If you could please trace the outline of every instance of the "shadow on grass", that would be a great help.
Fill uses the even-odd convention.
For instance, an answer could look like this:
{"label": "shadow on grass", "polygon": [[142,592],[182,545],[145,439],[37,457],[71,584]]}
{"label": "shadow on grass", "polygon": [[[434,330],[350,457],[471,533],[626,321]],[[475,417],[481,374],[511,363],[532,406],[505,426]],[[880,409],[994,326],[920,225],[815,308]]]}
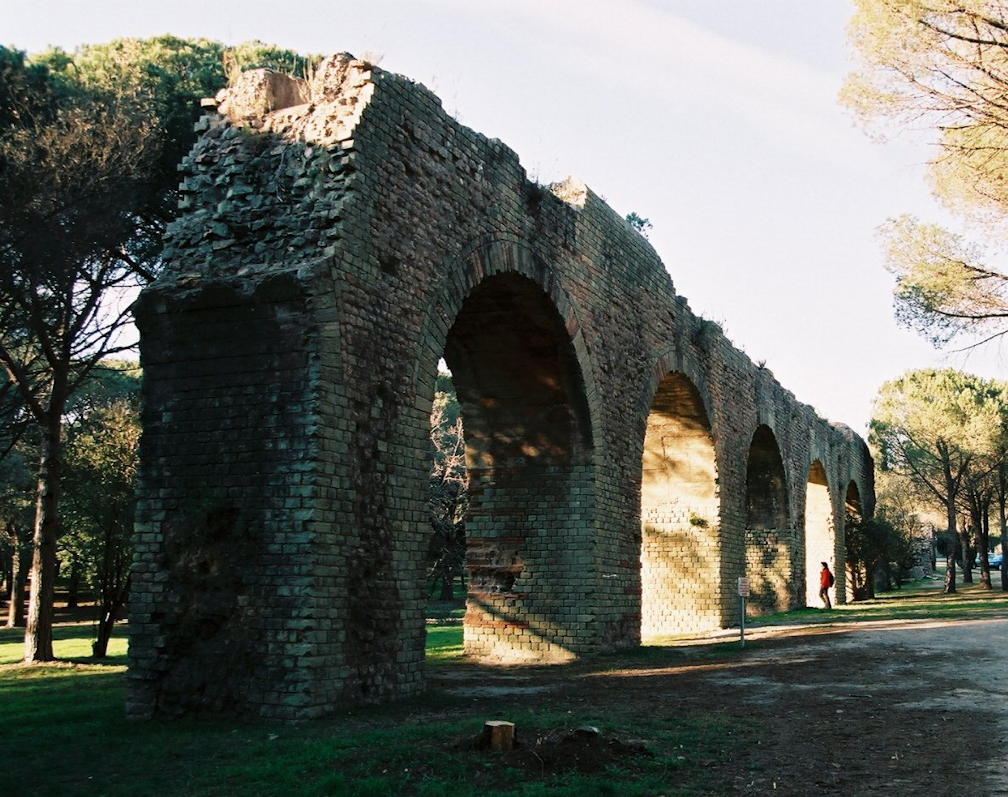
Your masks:
{"label": "shadow on grass", "polygon": [[[5,757],[17,765],[0,768],[0,794],[26,793],[24,773],[30,773],[32,794],[184,795],[219,794],[399,794],[440,795],[492,793],[571,795],[599,794],[726,793],[736,790],[737,782],[719,779],[717,766],[746,753],[760,728],[749,716],[718,716],[704,709],[663,709],[658,688],[670,689],[670,683],[637,681],[645,698],[627,702],[617,698],[602,699],[623,677],[677,675],[671,670],[782,666],[758,657],[748,662],[744,653],[765,643],[753,639],[742,648],[735,637],[704,645],[652,645],[552,667],[492,667],[466,663],[462,655],[462,626],[450,621],[428,626],[428,673],[434,687],[425,694],[390,705],[354,707],[326,719],[291,725],[254,721],[191,720],[130,723],[125,720],[125,670],[121,654],[103,665],[78,657],[52,665],[0,667],[0,719],[14,731],[5,738]],[[622,737],[644,738],[654,757],[635,759],[599,775],[539,773],[512,769],[503,759],[476,753],[465,745],[486,720],[500,715],[517,722],[523,732],[590,725]],[[1008,616],[1008,596],[970,588],[955,596],[943,596],[935,590],[909,590],[831,612],[826,622]],[[480,686],[528,675],[534,684],[538,672],[544,682],[598,677],[576,700],[560,689],[525,694],[512,690],[481,697],[465,693],[464,682]],[[56,627],[56,639],[68,650],[90,648],[90,628],[86,624]],[[758,624],[805,624],[824,615],[815,609],[761,618]],[[0,647],[21,645],[21,630],[0,630]]]}
{"label": "shadow on grass", "polygon": [[987,589],[978,584],[960,585],[956,593],[943,594],[940,582],[930,581],[908,585],[900,590],[880,594],[874,599],[849,603],[826,611],[815,608],[807,608],[755,618],[746,623],[755,628],[770,626],[827,623],[852,623],[890,621],[994,619],[1008,618],[1008,594],[997,589]]}

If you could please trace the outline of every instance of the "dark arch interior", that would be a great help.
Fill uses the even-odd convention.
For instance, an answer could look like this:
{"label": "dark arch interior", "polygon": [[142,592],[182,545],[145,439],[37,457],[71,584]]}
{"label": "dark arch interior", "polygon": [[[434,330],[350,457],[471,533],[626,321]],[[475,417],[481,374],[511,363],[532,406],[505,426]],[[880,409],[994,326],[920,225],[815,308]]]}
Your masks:
{"label": "dark arch interior", "polygon": [[709,421],[702,401],[694,385],[681,373],[671,373],[659,384],[647,421],[643,447],[641,489],[641,632],[644,639],[718,626],[720,620],[711,609],[710,596],[716,593],[719,560],[717,544],[719,516],[715,456]]}
{"label": "dark arch interior", "polygon": [[749,450],[746,479],[746,528],[758,530],[785,529],[789,526],[786,480],[782,459],[773,433],[766,425],[760,425],[754,434]]}
{"label": "dark arch interior", "polygon": [[862,507],[860,493],[855,482],[851,480],[848,485],[845,497],[845,508],[848,515],[850,515],[857,521],[862,520]]}
{"label": "dark arch interior", "polygon": [[461,407],[469,482],[469,511],[466,522],[466,568],[468,576],[465,640],[467,654],[498,661],[559,660],[577,647],[579,630],[569,628],[569,613],[557,596],[576,601],[585,588],[583,552],[591,550],[594,484],[591,469],[592,436],[587,402],[576,354],[563,318],[538,284],[514,273],[485,278],[466,298],[448,334],[444,353]]}
{"label": "dark arch interior", "polygon": [[591,448],[591,434],[580,371],[566,329],[548,297],[531,280],[512,274],[489,277],[474,290],[466,300],[448,336],[444,356],[452,374],[463,413],[469,468],[481,469],[507,467],[513,464],[555,464],[584,461]]}

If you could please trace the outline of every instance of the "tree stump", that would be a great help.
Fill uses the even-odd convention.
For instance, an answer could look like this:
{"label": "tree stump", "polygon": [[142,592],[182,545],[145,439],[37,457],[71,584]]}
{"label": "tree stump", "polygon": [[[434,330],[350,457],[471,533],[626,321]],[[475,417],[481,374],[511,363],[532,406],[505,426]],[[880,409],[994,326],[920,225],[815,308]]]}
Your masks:
{"label": "tree stump", "polygon": [[513,749],[515,738],[515,724],[507,721],[487,721],[484,726],[480,742],[480,748],[498,751],[508,751]]}

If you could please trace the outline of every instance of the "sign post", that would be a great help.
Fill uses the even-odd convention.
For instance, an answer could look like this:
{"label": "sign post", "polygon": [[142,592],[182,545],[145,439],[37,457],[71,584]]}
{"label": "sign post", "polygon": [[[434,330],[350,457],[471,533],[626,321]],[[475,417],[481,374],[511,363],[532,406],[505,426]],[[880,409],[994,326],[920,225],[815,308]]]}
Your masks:
{"label": "sign post", "polygon": [[749,595],[749,582],[747,577],[738,577],[738,594],[740,598],[740,646],[744,647],[745,640],[746,599]]}

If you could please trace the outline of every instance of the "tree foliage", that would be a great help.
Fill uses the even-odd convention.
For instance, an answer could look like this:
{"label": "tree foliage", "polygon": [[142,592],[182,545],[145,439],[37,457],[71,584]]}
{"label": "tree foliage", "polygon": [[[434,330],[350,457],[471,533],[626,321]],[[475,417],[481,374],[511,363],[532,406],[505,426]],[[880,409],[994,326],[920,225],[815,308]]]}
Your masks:
{"label": "tree foliage", "polygon": [[848,515],[846,519],[845,532],[848,571],[850,576],[854,601],[874,598],[875,580],[877,572],[888,569],[891,564],[902,565],[907,559],[910,553],[909,537],[883,517],[863,518]]}
{"label": "tree foliage", "polygon": [[[1008,9],[998,0],[856,0],[848,37],[861,60],[860,68],[850,76],[840,98],[865,122],[901,129],[909,125],[930,127],[936,133],[937,154],[929,164],[934,193],[954,210],[984,223],[985,234],[1004,225],[1008,212],[1008,78]],[[903,216],[884,227],[888,266],[896,275],[897,318],[941,346],[961,332],[979,341],[1008,331],[1008,276],[991,264],[989,252],[935,226]]]}
{"label": "tree foliage", "polygon": [[[945,511],[948,531],[956,535],[958,506],[972,473],[998,453],[1006,408],[1005,394],[1000,385],[958,371],[945,369],[912,371],[881,386],[876,399],[870,429],[870,438],[880,470],[894,472],[911,481],[921,493]],[[956,586],[955,559],[950,557],[945,590],[954,593]]]}
{"label": "tree foliage", "polygon": [[433,458],[430,480],[429,503],[432,533],[428,548],[428,588],[440,587],[439,597],[443,600],[451,600],[453,579],[463,577],[465,557],[465,518],[468,507],[468,476],[465,460],[465,448],[460,407],[450,376],[442,373],[438,377],[431,419],[431,435]]}
{"label": "tree foliage", "polygon": [[645,238],[649,238],[649,233],[653,226],[652,222],[648,218],[644,217],[633,211],[626,215],[625,220],[629,223],[632,228],[638,232]]}
{"label": "tree foliage", "polygon": [[8,122],[0,131],[0,230],[0,363],[38,433],[38,482],[25,657],[28,661],[53,659],[51,634],[62,465],[62,431],[68,401],[100,359],[122,347],[116,336],[128,318],[125,291],[136,286],[139,276],[127,249],[133,231],[132,210],[141,199],[152,168],[154,129],[143,115],[109,95],[61,85],[44,69],[26,64],[23,54],[0,48],[0,61],[9,84],[0,116]]}
{"label": "tree foliage", "polygon": [[937,346],[945,345],[959,334],[980,343],[1004,333],[1008,327],[1008,277],[993,268],[983,265],[986,254],[981,247],[936,225],[923,223],[911,216],[905,215],[887,222],[881,229],[886,267],[896,278],[894,293],[897,320],[924,336]]}
{"label": "tree foliage", "polygon": [[935,188],[948,203],[969,208],[984,207],[1002,216],[1008,202],[1008,106],[1003,99],[1008,93],[1008,10],[999,0],[854,0],[855,12],[848,29],[850,41],[861,60],[860,69],[849,76],[841,97],[866,122],[895,122],[898,126],[924,124],[936,129],[939,150],[931,165]]}
{"label": "tree foliage", "polygon": [[132,553],[131,541],[138,443],[140,431],[138,404],[139,372],[134,364],[105,362],[99,374],[87,387],[88,401],[81,401],[81,411],[68,430],[66,448],[65,492],[63,554],[81,565],[83,577],[97,596],[98,628],[94,651],[96,658],[105,655],[114,622],[127,597],[129,569]]}
{"label": "tree foliage", "polygon": [[73,397],[100,360],[131,345],[120,338],[133,292],[157,273],[161,235],[177,209],[175,164],[195,139],[192,124],[199,114],[199,99],[219,89],[228,81],[223,56],[230,55],[230,65],[297,65],[298,55],[256,43],[231,51],[214,42],[162,37],[83,47],[73,54],[55,50],[31,60],[17,50],[0,47],[0,258],[0,363],[24,413],[38,430],[39,469],[37,509],[34,527],[31,592],[26,638],[26,661],[52,659],[51,630],[63,452],[63,426]]}

